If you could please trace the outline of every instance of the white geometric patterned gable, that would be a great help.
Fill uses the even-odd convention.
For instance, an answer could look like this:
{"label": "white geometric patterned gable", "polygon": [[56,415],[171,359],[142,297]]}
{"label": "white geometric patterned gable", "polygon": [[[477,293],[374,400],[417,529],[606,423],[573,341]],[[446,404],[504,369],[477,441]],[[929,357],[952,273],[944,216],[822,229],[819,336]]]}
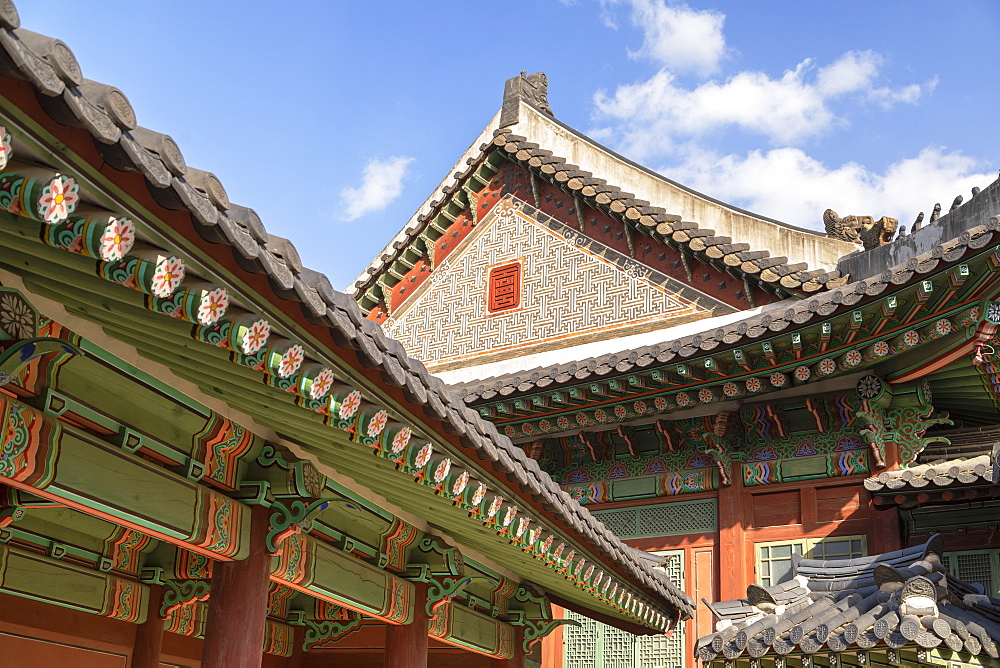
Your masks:
{"label": "white geometric patterned gable", "polygon": [[[732,310],[713,298],[665,276],[547,216],[536,217],[534,209],[513,197],[506,197],[413,295],[392,313],[385,332],[400,341],[409,354],[420,359],[434,372],[464,366],[463,361],[475,358],[476,364],[588,342],[654,330]],[[499,269],[505,278],[503,300],[488,300],[491,272]],[[510,276],[518,276],[519,285],[510,287]],[[505,308],[491,312],[492,304],[500,304]],[[509,271],[515,263],[521,268]]]}

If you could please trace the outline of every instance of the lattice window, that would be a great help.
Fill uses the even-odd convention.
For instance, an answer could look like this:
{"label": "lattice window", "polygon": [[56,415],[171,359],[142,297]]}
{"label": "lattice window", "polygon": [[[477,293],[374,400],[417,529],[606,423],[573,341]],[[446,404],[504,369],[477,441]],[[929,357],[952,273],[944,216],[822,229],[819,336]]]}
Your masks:
{"label": "lattice window", "polygon": [[520,307],[521,289],[521,262],[491,268],[489,273],[487,299],[488,312],[492,313],[514,309]]}
{"label": "lattice window", "polygon": [[758,545],[757,552],[757,570],[760,584],[766,587],[782,583],[793,578],[792,565],[792,555],[802,555],[804,546],[802,542],[786,542],[779,544]]}
{"label": "lattice window", "polygon": [[600,623],[571,611],[567,610],[566,617],[581,623],[579,627],[568,625],[564,627],[564,668],[596,668],[595,663],[598,652],[598,638]]}
{"label": "lattice window", "polygon": [[621,538],[651,537],[711,532],[717,530],[717,517],[716,502],[713,498],[695,501],[681,501],[664,504],[650,505],[603,511],[592,511],[613,533]]}
{"label": "lattice window", "polygon": [[810,559],[849,559],[867,556],[865,536],[847,536],[760,543],[756,543],[756,570],[758,582],[764,586],[772,586],[789,580],[795,575],[792,571],[792,556],[797,555]]}
{"label": "lattice window", "polygon": [[[662,635],[650,636],[635,636],[566,610],[566,617],[581,622],[581,627],[564,626],[564,668],[681,668],[685,667],[684,638],[684,626],[679,627],[669,639]],[[682,589],[684,581],[684,554],[682,550],[658,553],[659,555],[671,557],[665,569],[671,582]]]}
{"label": "lattice window", "polygon": [[603,662],[598,668],[635,668],[636,641],[637,636],[607,625],[603,625],[604,636],[603,641]]}
{"label": "lattice window", "polygon": [[638,535],[638,519],[637,514],[632,508],[620,511],[611,511],[598,513],[594,513],[605,525],[609,530],[617,536],[624,538]]}
{"label": "lattice window", "polygon": [[683,632],[681,627],[669,639],[662,635],[652,636],[641,636],[638,640],[638,659],[637,668],[681,668],[685,665]]}
{"label": "lattice window", "polygon": [[994,596],[1000,596],[1000,550],[972,550],[968,551],[949,552],[944,555],[944,565],[952,575],[967,583],[977,583],[983,586],[985,593]]}
{"label": "lattice window", "polygon": [[835,537],[811,541],[809,558],[822,560],[845,559],[850,559],[862,557],[866,554],[864,537],[858,537],[839,538]]}
{"label": "lattice window", "polygon": [[[640,637],[638,641],[638,659],[637,668],[682,668],[685,664],[685,624],[677,627],[669,639],[661,635]],[[679,589],[683,591],[685,587],[684,564],[684,550],[656,552],[661,556],[668,557],[666,565],[662,570],[666,573],[670,582]]]}

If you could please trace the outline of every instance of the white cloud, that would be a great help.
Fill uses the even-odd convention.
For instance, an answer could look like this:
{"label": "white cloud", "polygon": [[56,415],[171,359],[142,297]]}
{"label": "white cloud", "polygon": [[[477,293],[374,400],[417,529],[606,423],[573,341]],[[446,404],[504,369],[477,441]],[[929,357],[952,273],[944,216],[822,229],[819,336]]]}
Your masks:
{"label": "white cloud", "polygon": [[[631,10],[630,21],[644,32],[643,46],[628,54],[634,58],[649,58],[676,72],[692,72],[705,75],[715,72],[726,51],[725,40],[722,31],[725,15],[711,10],[698,11],[681,4],[668,4],[663,0],[627,0]],[[615,28],[614,19],[605,11],[605,23]],[[605,0],[604,5],[620,4],[621,0]]]}
{"label": "white cloud", "polygon": [[674,75],[664,67],[647,80],[619,86],[612,95],[600,90],[594,97],[597,120],[605,124],[595,132],[638,160],[670,152],[681,138],[697,137],[731,127],[765,137],[774,144],[788,145],[822,134],[846,121],[833,111],[831,103],[851,94],[888,108],[899,102],[916,103],[926,89],[932,88],[935,82],[894,89],[874,86],[882,60],[878,54],[868,51],[846,53],[830,65],[817,69],[810,58],[775,79],[762,72],[746,71],[738,73],[722,83],[712,80],[691,88],[680,85]]}
{"label": "white cloud", "polygon": [[822,211],[830,207],[841,215],[866,215],[895,217],[909,229],[920,210],[929,216],[936,201],[947,211],[955,196],[961,194],[968,200],[973,186],[984,187],[993,181],[993,174],[979,171],[986,165],[957,151],[948,152],[939,147],[927,147],[915,157],[903,159],[890,165],[881,175],[853,161],[831,169],[797,148],[780,148],[764,152],[753,151],[744,156],[731,155],[721,156],[712,153],[691,151],[680,166],[660,171],[668,176],[696,189],[761,214],[803,227],[822,230]]}
{"label": "white cloud", "polygon": [[[712,11],[698,11],[664,0],[602,0],[606,25],[618,29],[611,8],[628,5],[631,22],[642,29],[645,42],[629,56],[647,58],[657,63],[656,71],[636,82],[618,85],[612,92],[599,91],[594,95],[595,113],[591,136],[638,161],[673,166],[658,170],[673,179],[732,204],[803,227],[822,230],[822,211],[830,207],[842,215],[894,216],[909,228],[919,210],[929,214],[936,201],[946,209],[957,194],[969,197],[972,186],[984,187],[993,180],[983,161],[940,147],[925,147],[917,156],[898,160],[879,173],[855,161],[832,167],[811,156],[798,146],[847,127],[855,110],[866,107],[887,110],[899,104],[916,104],[936,87],[937,79],[895,87],[884,82],[884,56],[872,50],[847,52],[828,64],[805,59],[779,76],[751,69],[705,79],[717,72],[728,51],[723,30],[725,15]],[[736,154],[730,149],[710,150],[734,134],[762,136],[773,148]],[[695,82],[678,76],[686,71],[704,76]]]}
{"label": "white cloud", "polygon": [[367,214],[383,210],[402,193],[403,181],[414,158],[407,156],[393,156],[384,160],[372,159],[366,164],[362,174],[362,184],[357,187],[345,187],[339,192],[344,208],[341,218],[346,221],[353,221]]}

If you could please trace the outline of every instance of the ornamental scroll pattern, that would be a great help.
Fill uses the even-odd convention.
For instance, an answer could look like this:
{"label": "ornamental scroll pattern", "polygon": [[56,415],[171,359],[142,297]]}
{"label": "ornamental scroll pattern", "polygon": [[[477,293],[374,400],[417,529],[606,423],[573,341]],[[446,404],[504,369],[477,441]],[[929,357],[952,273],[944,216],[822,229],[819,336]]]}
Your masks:
{"label": "ornamental scroll pattern", "polygon": [[263,649],[264,652],[275,656],[287,657],[291,656],[293,649],[293,631],[291,626],[274,620],[266,619]]}
{"label": "ornamental scroll pattern", "polygon": [[100,614],[110,618],[133,623],[141,622],[144,617],[145,609],[144,601],[147,588],[136,581],[109,575],[107,581],[104,605]]}
{"label": "ornamental scroll pattern", "polygon": [[359,629],[362,624],[362,616],[354,611],[345,611],[343,618],[336,620],[326,620],[322,619],[306,621],[306,628],[304,637],[303,650],[312,651],[328,649],[333,649],[338,641]]}
{"label": "ornamental scroll pattern", "polygon": [[926,430],[935,425],[953,425],[946,411],[935,416],[933,406],[908,406],[890,410],[888,416],[889,422],[893,427],[890,437],[898,444],[901,464],[904,468],[914,464],[918,455],[931,443],[940,442],[949,443],[948,439],[940,436],[925,436]]}
{"label": "ornamental scroll pattern", "polygon": [[873,458],[873,464],[880,469],[886,466],[884,459],[886,442],[893,441],[898,447],[901,466],[905,468],[913,465],[917,456],[928,444],[936,442],[948,442],[947,438],[939,436],[924,437],[927,428],[936,425],[953,425],[946,412],[936,416],[932,405],[906,406],[885,410],[878,404],[865,400],[856,415],[862,426],[860,433],[866,443]]}
{"label": "ornamental scroll pattern", "polygon": [[137,574],[140,567],[140,556],[142,551],[149,546],[152,540],[149,536],[127,528],[119,526],[113,532],[104,542],[104,556],[108,561],[108,566],[112,569],[133,574]]}
{"label": "ornamental scroll pattern", "polygon": [[437,609],[450,601],[471,582],[472,578],[466,575],[464,561],[461,553],[457,548],[448,546],[431,536],[424,536],[418,543],[412,559],[417,562],[409,565],[406,576],[409,580],[427,583],[427,599],[425,607],[429,617],[433,617]]}
{"label": "ornamental scroll pattern", "polygon": [[214,553],[224,556],[234,556],[240,552],[247,535],[244,525],[249,521],[248,507],[222,494],[202,486],[198,486],[197,491],[198,497],[195,509],[196,522],[187,541],[197,546],[205,548]]}
{"label": "ornamental scroll pattern", "polygon": [[240,425],[218,414],[213,412],[204,428],[193,437],[192,456],[204,465],[204,476],[226,490],[233,491],[238,487],[238,467],[240,458],[248,454],[255,444],[255,435]]}
{"label": "ornamental scroll pattern", "polygon": [[396,518],[387,530],[381,534],[379,549],[385,560],[385,568],[398,572],[406,570],[406,550],[416,539],[418,535],[416,527],[400,518]]}
{"label": "ornamental scroll pattern", "polygon": [[[62,364],[69,356],[79,350],[80,337],[52,320],[40,316],[37,330],[28,337],[35,340],[35,350],[30,359],[22,367],[20,356],[10,359],[14,346],[8,347],[0,356],[9,361],[0,363],[0,385],[8,384],[25,389],[31,394],[40,395],[46,387],[55,387],[57,373]],[[17,316],[4,309],[7,305],[8,294],[19,295],[0,292],[0,346],[6,345],[3,341],[7,337],[4,321]],[[57,354],[47,354],[38,348],[38,341],[44,341],[48,351]],[[59,345],[60,340],[65,343],[61,350],[52,348]]]}
{"label": "ornamental scroll pattern", "polygon": [[4,478],[42,489],[51,483],[55,475],[55,464],[58,458],[61,428],[57,423],[46,418],[36,410],[4,395],[0,395],[0,479]]}
{"label": "ornamental scroll pattern", "polygon": [[203,638],[207,620],[207,605],[200,602],[194,602],[173,609],[166,618],[164,626],[166,631],[180,635],[198,638]]}

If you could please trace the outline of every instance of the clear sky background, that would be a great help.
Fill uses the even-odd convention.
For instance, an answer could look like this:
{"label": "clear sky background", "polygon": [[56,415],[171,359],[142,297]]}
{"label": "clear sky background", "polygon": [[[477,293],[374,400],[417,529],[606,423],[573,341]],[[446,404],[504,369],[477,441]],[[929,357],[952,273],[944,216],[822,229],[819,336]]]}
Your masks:
{"label": "clear sky background", "polygon": [[718,199],[803,227],[820,228],[822,211],[896,217],[909,227],[917,214],[994,181],[1000,168],[999,4],[998,0],[833,2],[723,0],[682,4],[662,0],[348,1],[110,0],[16,0],[24,28],[63,39],[75,53],[86,77],[122,88],[134,106],[140,124],[175,137],[189,165],[217,173],[233,201],[256,209],[271,233],[293,239],[307,265],[327,274],[340,290],[347,286],[424,201],[501,105],[504,80],[523,71],[548,73],[550,105],[557,118],[637,161]]}

